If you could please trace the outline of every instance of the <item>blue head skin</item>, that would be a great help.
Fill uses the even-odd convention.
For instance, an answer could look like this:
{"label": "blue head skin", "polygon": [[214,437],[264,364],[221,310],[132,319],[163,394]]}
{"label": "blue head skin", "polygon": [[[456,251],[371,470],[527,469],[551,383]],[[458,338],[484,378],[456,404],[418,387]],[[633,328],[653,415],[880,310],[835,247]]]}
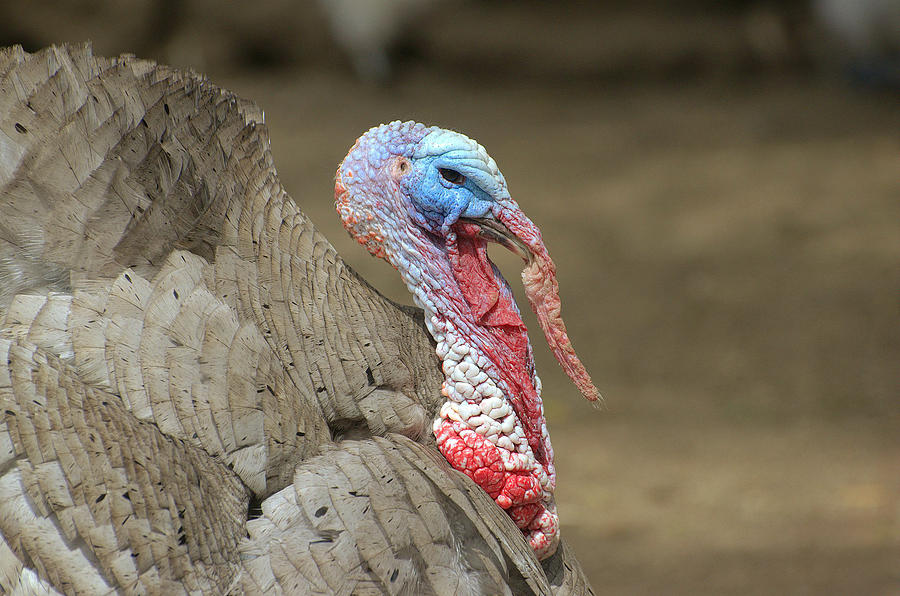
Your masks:
{"label": "blue head skin", "polygon": [[[526,293],[557,359],[588,400],[596,400],[600,396],[572,348],[560,315],[555,267],[543,243],[539,230],[524,214],[509,194],[505,180],[494,161],[478,143],[459,133],[416,123],[395,121],[372,129],[359,138],[338,169],[335,188],[336,206],[346,230],[374,255],[387,260],[400,271],[410,289],[426,305],[429,299],[424,290],[417,293],[416,289],[426,276],[436,282],[429,292],[447,291],[452,276],[448,255],[454,251],[458,233],[500,243],[527,259],[529,263],[523,274]],[[455,226],[462,218],[473,225]]]}
{"label": "blue head skin", "polygon": [[458,133],[441,129],[433,129],[416,147],[411,157],[411,171],[401,179],[401,188],[410,199],[414,208],[408,214],[420,226],[434,233],[440,232],[445,236],[449,229],[460,217],[480,219],[490,217],[495,209],[511,202],[504,179],[493,161],[479,144]]}
{"label": "blue head skin", "polygon": [[[537,231],[509,195],[505,180],[493,160],[478,143],[459,133],[435,127],[428,127],[412,122],[393,122],[372,129],[361,137],[342,163],[337,173],[336,204],[346,229],[375,255],[387,259],[397,266],[394,257],[403,254],[405,241],[419,230],[444,238],[451,236],[450,228],[461,218],[501,221],[513,215],[530,229]],[[407,215],[406,222],[397,216],[399,210]]]}

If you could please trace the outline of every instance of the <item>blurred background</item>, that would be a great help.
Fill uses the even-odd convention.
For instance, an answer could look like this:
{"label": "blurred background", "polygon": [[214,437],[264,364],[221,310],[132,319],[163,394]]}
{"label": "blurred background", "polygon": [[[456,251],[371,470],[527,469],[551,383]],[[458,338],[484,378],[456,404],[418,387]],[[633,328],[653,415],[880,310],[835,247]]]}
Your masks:
{"label": "blurred background", "polygon": [[[604,410],[590,409],[557,367],[539,335],[534,337],[559,472],[558,500],[563,527],[599,594],[900,594],[900,68],[900,0],[890,0],[539,2],[527,0],[261,0],[232,4],[205,0],[42,0],[0,4],[0,42],[36,49],[51,43],[92,39],[97,54],[131,53],[196,70],[264,107],[280,176],[286,188],[349,262],[385,294],[399,302],[411,302],[396,273],[349,240],[332,209],[333,171],[356,137],[372,125],[398,118],[443,125],[476,137],[497,160],[519,205],[539,224],[558,267],[566,319],[576,347],[607,399]],[[520,262],[496,249],[491,253],[518,291]]]}

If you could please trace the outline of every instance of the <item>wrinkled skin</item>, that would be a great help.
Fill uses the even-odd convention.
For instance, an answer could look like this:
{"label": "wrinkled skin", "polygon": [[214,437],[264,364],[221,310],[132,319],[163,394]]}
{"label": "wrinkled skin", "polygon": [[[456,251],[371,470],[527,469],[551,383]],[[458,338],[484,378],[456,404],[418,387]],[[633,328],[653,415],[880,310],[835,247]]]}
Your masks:
{"label": "wrinkled skin", "polygon": [[374,255],[387,260],[401,273],[417,304],[425,310],[428,328],[436,342],[445,377],[442,392],[447,399],[433,425],[437,446],[453,467],[472,477],[523,530],[539,558],[551,556],[559,543],[559,526],[553,495],[556,480],[553,459],[530,342],[509,286],[487,255],[487,242],[496,242],[521,255],[527,263],[522,275],[526,294],[557,360],[585,397],[595,402],[600,395],[573,349],[561,316],[556,271],[536,226],[524,215],[508,192],[505,180],[482,146],[458,133],[410,122],[395,122],[371,129],[359,139],[336,172],[336,206],[346,229]]}

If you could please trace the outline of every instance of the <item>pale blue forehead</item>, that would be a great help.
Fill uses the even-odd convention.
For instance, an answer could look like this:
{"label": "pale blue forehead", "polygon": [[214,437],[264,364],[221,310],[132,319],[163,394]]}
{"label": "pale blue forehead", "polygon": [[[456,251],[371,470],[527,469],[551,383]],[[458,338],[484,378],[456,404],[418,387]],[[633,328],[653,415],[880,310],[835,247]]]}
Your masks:
{"label": "pale blue forehead", "polygon": [[495,195],[505,190],[505,181],[495,162],[481,145],[463,134],[446,129],[434,128],[415,147],[412,157],[416,159],[434,157],[436,166],[454,168],[462,173],[490,195]]}
{"label": "pale blue forehead", "polygon": [[393,155],[401,155],[416,159],[432,160],[435,166],[458,170],[486,193],[493,196],[501,195],[506,192],[506,183],[495,162],[480,144],[461,133],[436,127],[427,127],[421,123],[395,121],[370,129],[361,139],[357,149],[365,155],[367,173],[371,176]]}

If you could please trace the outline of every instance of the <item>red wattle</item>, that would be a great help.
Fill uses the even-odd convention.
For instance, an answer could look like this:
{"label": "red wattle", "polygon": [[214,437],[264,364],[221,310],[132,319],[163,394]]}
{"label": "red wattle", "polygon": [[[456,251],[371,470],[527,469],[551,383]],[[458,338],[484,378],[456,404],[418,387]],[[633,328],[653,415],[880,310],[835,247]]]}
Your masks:
{"label": "red wattle", "polygon": [[523,427],[527,440],[539,462],[548,465],[541,435],[544,422],[540,406],[540,399],[532,381],[531,364],[528,347],[527,329],[515,307],[511,295],[502,293],[499,288],[502,283],[487,255],[487,242],[478,236],[479,230],[477,224],[459,223],[454,226],[457,238],[458,255],[450,255],[455,278],[476,322],[488,332],[492,341],[483,347],[488,358],[496,364],[498,373],[502,376],[510,392],[509,399]]}
{"label": "red wattle", "polygon": [[555,266],[544,246],[539,229],[519,209],[502,209],[497,217],[516,238],[527,246],[532,258],[521,274],[527,297],[543,331],[550,347],[562,368],[578,388],[587,400],[596,401],[600,399],[600,394],[574,350],[561,315],[559,292]]}

